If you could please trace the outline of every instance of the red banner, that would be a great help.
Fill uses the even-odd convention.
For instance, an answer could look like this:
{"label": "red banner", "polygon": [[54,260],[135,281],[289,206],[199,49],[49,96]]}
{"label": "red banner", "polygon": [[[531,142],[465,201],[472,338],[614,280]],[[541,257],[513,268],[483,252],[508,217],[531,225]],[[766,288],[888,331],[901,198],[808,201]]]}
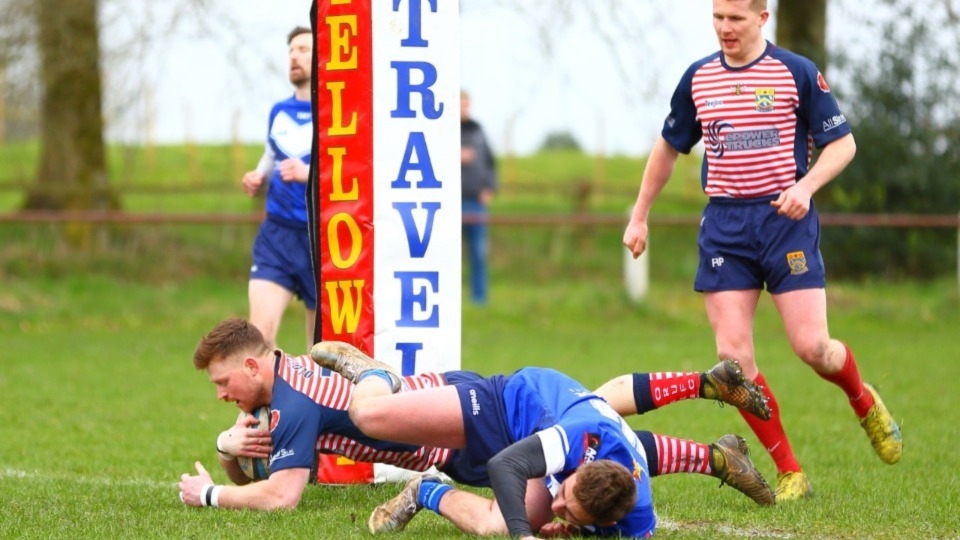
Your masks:
{"label": "red banner", "polygon": [[317,340],[337,340],[352,343],[366,353],[373,355],[374,313],[373,253],[374,238],[373,221],[372,44],[371,3],[333,0],[316,2],[314,8],[315,57],[313,86],[315,143],[311,172],[314,189],[311,193],[316,215],[311,226],[318,255],[315,260],[318,270],[318,307]]}

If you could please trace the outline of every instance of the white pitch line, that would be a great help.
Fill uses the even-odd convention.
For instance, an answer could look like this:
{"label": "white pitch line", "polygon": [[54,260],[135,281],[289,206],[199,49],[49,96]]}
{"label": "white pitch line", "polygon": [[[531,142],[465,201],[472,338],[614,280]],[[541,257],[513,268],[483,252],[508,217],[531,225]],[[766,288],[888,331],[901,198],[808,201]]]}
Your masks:
{"label": "white pitch line", "polygon": [[658,514],[657,517],[657,529],[663,529],[681,531],[693,531],[713,529],[728,535],[746,537],[770,538],[779,539],[787,539],[794,538],[794,534],[778,531],[771,531],[753,528],[745,529],[723,524],[715,523],[709,527],[695,526],[674,522]]}
{"label": "white pitch line", "polygon": [[177,486],[177,482],[161,482],[153,480],[140,478],[122,479],[113,479],[115,478],[63,475],[58,475],[45,473],[38,471],[26,471],[15,469],[5,468],[0,471],[0,478],[23,478],[43,480],[76,482],[90,484],[114,486],[127,486],[161,488],[172,488]]}

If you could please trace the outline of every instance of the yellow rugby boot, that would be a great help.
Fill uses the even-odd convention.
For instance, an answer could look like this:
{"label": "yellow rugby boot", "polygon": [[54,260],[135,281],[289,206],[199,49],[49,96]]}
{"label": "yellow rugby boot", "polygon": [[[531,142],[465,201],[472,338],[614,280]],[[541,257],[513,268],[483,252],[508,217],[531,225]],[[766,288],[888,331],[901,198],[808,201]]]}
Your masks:
{"label": "yellow rugby boot", "polygon": [[897,463],[902,455],[902,440],[900,428],[887,409],[876,391],[871,385],[864,383],[864,388],[873,396],[875,403],[869,410],[866,416],[859,420],[869,439],[874,449],[882,461],[889,464]]}
{"label": "yellow rugby boot", "polygon": [[776,502],[782,502],[796,500],[813,495],[813,489],[811,484],[803,471],[792,471],[790,472],[778,473],[777,479],[776,496]]}

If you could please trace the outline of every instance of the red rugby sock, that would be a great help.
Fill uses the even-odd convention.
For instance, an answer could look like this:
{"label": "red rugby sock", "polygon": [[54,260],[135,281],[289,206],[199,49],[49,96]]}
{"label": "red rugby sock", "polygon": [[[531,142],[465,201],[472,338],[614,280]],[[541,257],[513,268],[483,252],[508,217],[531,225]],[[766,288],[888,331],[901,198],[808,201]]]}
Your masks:
{"label": "red rugby sock", "polygon": [[749,413],[738,408],[738,411],[767,450],[775,463],[779,472],[797,472],[802,470],[792,451],[790,444],[780,419],[779,406],[765,379],[759,372],[754,382],[762,387],[764,394],[768,399],[768,405],[771,411],[771,420],[764,421]]}
{"label": "red rugby sock", "polygon": [[872,395],[865,390],[853,353],[845,343],[846,358],[843,366],[840,371],[832,374],[825,374],[817,372],[820,377],[835,384],[841,388],[847,396],[858,418],[863,418],[875,403]]}
{"label": "red rugby sock", "polygon": [[685,399],[699,398],[701,376],[700,372],[655,372],[649,374],[650,396],[656,408]]}

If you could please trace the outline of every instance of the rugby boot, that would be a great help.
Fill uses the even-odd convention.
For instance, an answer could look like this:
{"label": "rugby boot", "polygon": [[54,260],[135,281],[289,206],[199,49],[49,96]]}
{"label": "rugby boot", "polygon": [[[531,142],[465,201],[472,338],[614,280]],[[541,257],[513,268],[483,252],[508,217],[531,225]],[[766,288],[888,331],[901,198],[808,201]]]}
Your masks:
{"label": "rugby boot", "polygon": [[789,472],[778,473],[777,479],[776,496],[776,502],[782,502],[796,500],[813,495],[813,489],[811,484],[803,471],[791,471]]}
{"label": "rugby boot", "polygon": [[368,528],[372,534],[401,531],[423,507],[418,503],[418,492],[423,481],[443,482],[440,478],[427,473],[423,473],[414,477],[408,481],[401,492],[393,498],[375,508],[368,521]]}
{"label": "rugby boot", "polygon": [[726,359],[721,361],[708,371],[704,372],[701,387],[701,392],[704,398],[717,400],[737,407],[763,420],[769,420],[772,414],[761,387],[754,382],[745,378],[741,366],[734,360]]}
{"label": "rugby boot", "polygon": [[900,428],[887,409],[876,391],[871,385],[864,383],[864,388],[873,396],[875,403],[869,410],[866,416],[860,419],[860,423],[870,440],[874,449],[882,461],[889,464],[897,463],[900,459],[902,454],[902,440]]}
{"label": "rugby boot", "polygon": [[368,356],[351,344],[339,341],[322,341],[312,347],[310,353],[311,358],[321,366],[336,372],[355,383],[359,381],[364,374],[371,371],[383,371],[390,380],[392,392],[397,393],[403,385],[403,379],[390,365],[376,360]]}
{"label": "rugby boot", "polygon": [[714,444],[710,445],[710,461],[714,476],[721,480],[721,485],[726,484],[743,493],[758,504],[765,505],[773,505],[775,501],[775,496],[773,491],[749,458],[749,451],[745,440],[737,435],[729,434],[722,437]]}

